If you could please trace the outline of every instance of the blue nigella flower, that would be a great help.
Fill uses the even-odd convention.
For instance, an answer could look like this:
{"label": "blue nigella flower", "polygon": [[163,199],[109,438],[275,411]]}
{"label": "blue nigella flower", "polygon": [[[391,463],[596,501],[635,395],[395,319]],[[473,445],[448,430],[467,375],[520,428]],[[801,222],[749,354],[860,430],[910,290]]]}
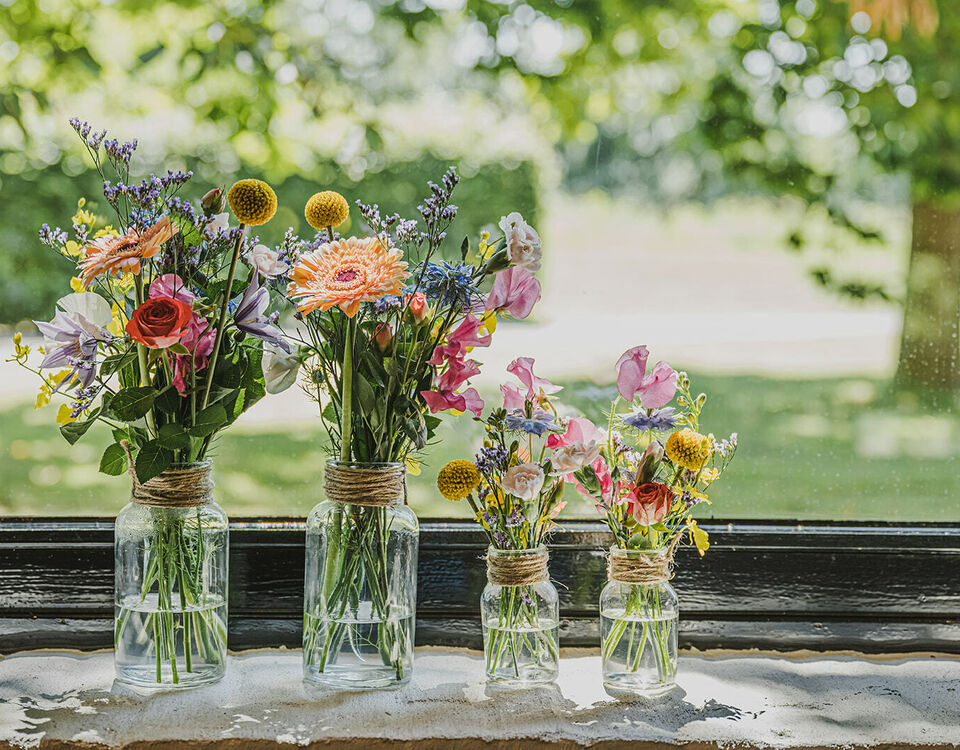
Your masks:
{"label": "blue nigella flower", "polygon": [[656,410],[649,411],[640,407],[622,419],[624,424],[641,431],[651,430],[656,431],[666,431],[674,428],[676,423],[673,407],[666,407]]}
{"label": "blue nigella flower", "polygon": [[541,410],[537,410],[529,417],[521,410],[517,410],[507,415],[505,421],[505,426],[507,430],[516,431],[521,431],[539,436],[557,427],[553,415]]}
{"label": "blue nigella flower", "polygon": [[445,261],[439,263],[428,263],[424,269],[420,289],[430,299],[438,301],[442,306],[462,310],[469,307],[476,291],[472,276],[473,267],[468,264],[462,264],[454,265]]}

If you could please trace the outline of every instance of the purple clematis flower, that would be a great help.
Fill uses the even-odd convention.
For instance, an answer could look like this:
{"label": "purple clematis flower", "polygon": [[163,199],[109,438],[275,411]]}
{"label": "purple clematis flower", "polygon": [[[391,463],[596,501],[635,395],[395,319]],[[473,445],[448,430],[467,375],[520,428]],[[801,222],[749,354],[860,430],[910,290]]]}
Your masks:
{"label": "purple clematis flower", "polygon": [[252,278],[240,301],[234,314],[234,321],[238,329],[280,348],[286,352],[290,352],[289,346],[283,339],[281,330],[273,324],[277,318],[276,314],[269,316],[263,316],[270,302],[268,289],[259,285],[259,273],[255,270]]}
{"label": "purple clematis flower", "polygon": [[95,380],[97,372],[96,358],[99,343],[109,343],[114,338],[104,329],[113,321],[109,304],[99,295],[89,292],[69,294],[57,301],[57,305],[60,309],[56,311],[54,319],[48,322],[33,321],[45,338],[46,356],[40,365],[41,369],[70,367],[83,387],[88,387]]}

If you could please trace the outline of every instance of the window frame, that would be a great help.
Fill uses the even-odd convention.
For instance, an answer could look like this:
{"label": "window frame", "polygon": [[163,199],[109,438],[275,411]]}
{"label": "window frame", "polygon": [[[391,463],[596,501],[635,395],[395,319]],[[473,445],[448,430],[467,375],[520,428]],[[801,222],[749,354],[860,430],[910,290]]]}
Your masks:
{"label": "window frame", "polygon": [[[681,601],[680,643],[682,647],[839,650],[850,649],[869,652],[960,651],[960,525],[948,523],[870,523],[757,520],[701,521],[711,537],[711,548],[702,562],[689,546],[678,551],[674,584]],[[0,517],[0,653],[37,648],[97,649],[112,646],[113,590],[113,518]],[[302,518],[239,518],[230,523],[230,648],[299,647],[302,616],[304,522]],[[475,526],[461,520],[425,519],[421,522],[417,644],[480,647],[479,596],[485,582],[484,539]],[[605,577],[604,551],[611,541],[602,523],[572,519],[550,539],[552,576],[561,598],[561,643],[565,646],[595,646],[599,641],[597,602]]]}

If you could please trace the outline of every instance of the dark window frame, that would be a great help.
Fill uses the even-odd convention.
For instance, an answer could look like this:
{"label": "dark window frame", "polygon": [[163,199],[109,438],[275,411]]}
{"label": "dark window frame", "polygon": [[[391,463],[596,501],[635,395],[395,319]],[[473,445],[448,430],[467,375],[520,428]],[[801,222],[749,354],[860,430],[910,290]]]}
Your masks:
{"label": "dark window frame", "polygon": [[[681,600],[680,645],[707,648],[855,650],[874,652],[938,651],[960,653],[960,524],[930,524],[713,520],[700,523],[711,534],[711,548],[702,562],[691,547],[678,551],[675,584]],[[113,586],[113,519],[0,517],[0,654],[30,648],[99,648],[112,646]],[[299,646],[301,625],[304,519],[248,518],[231,522],[230,581],[230,648]],[[471,524],[451,519],[423,519],[421,528],[417,644],[480,646],[479,595],[485,581],[483,536]],[[601,523],[569,520],[551,539],[551,572],[561,595],[561,643],[566,646],[595,646],[598,642],[597,599],[605,579],[604,552],[610,540]]]}

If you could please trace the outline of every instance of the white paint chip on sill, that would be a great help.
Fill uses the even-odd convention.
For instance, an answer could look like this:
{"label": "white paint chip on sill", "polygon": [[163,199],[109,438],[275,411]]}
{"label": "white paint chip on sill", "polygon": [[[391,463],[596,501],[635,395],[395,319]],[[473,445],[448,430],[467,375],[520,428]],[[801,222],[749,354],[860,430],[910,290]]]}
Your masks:
{"label": "white paint chip on sill", "polygon": [[765,748],[845,746],[940,746],[960,743],[960,658],[942,655],[871,657],[849,654],[774,655],[745,652],[686,653],[681,656],[678,696],[653,705],[619,703],[602,692],[598,656],[584,651],[565,653],[557,687],[514,692],[490,690],[482,680],[482,659],[476,652],[436,648],[418,648],[413,681],[397,691],[342,694],[305,691],[300,679],[300,655],[298,651],[267,650],[231,655],[227,677],[217,685],[197,691],[141,696],[113,682],[112,653],[27,652],[0,659],[0,742],[14,748],[37,748],[43,740],[86,742],[88,747],[120,747],[134,740],[168,742],[170,747],[220,739],[267,740],[296,747],[327,739],[433,740],[474,738],[484,741],[534,739],[586,746],[608,740],[678,744],[698,742]]}

